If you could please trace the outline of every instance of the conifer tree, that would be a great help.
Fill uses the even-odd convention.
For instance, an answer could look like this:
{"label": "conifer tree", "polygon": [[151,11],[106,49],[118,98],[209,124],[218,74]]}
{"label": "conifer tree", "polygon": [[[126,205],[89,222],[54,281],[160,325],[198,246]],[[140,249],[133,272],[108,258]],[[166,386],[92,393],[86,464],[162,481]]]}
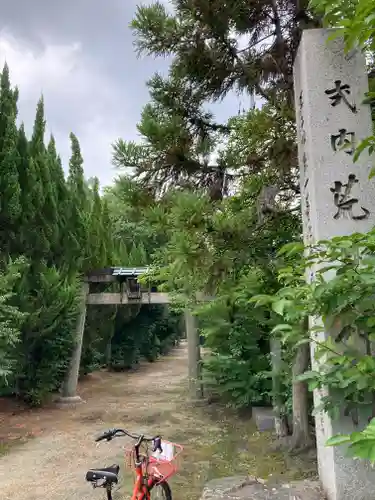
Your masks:
{"label": "conifer tree", "polygon": [[106,261],[105,265],[110,266],[115,265],[114,259],[115,245],[113,235],[113,231],[112,222],[110,217],[110,213],[107,201],[106,199],[102,199],[102,216],[103,238],[104,242],[105,240],[106,256]]}
{"label": "conifer tree", "polygon": [[89,232],[88,236],[89,240],[90,255],[88,257],[88,264],[92,269],[103,267],[107,265],[106,258],[106,242],[102,216],[102,205],[99,190],[99,180],[95,176],[92,191],[92,195],[93,199],[90,217]]}
{"label": "conifer tree", "polygon": [[38,242],[35,251],[39,253],[39,258],[50,262],[51,254],[51,246],[56,237],[56,228],[55,224],[56,218],[56,208],[51,187],[51,179],[49,173],[47,162],[47,154],[44,142],[45,131],[44,104],[43,97],[41,97],[38,103],[32,136],[30,143],[30,152],[35,170],[36,179],[39,184],[38,190],[39,198],[35,200],[37,204],[35,212],[35,228],[38,235]]}
{"label": "conifer tree", "polygon": [[37,234],[34,230],[35,224],[36,212],[39,208],[39,203],[42,196],[42,186],[37,177],[33,161],[30,155],[30,151],[29,142],[25,133],[24,125],[22,123],[18,132],[17,148],[19,157],[18,166],[18,175],[20,187],[21,212],[19,224],[20,253],[28,257],[32,256],[38,243]]}
{"label": "conifer tree", "polygon": [[17,114],[18,88],[13,90],[11,87],[8,64],[5,64],[0,78],[0,152],[2,151],[6,133],[8,126],[8,121],[10,116],[13,116],[15,121]]}
{"label": "conifer tree", "polygon": [[54,203],[56,207],[56,217],[55,221],[56,227],[56,236],[53,243],[52,253],[54,263],[59,266],[64,262],[64,255],[65,251],[64,244],[65,234],[67,223],[68,197],[67,187],[60,157],[57,155],[55,140],[53,136],[51,136],[47,149],[48,168],[51,181],[51,186]]}
{"label": "conifer tree", "polygon": [[17,244],[16,239],[17,229],[21,213],[20,196],[20,187],[18,177],[18,157],[17,146],[18,134],[16,125],[17,103],[17,92],[12,90],[10,86],[9,73],[6,65],[1,76],[0,87],[0,183],[0,251],[4,256],[9,256],[12,251],[16,251]]}
{"label": "conifer tree", "polygon": [[72,132],[70,135],[72,154],[69,163],[69,173],[67,181],[70,192],[76,194],[79,200],[79,204],[82,209],[86,208],[85,191],[85,186],[83,164],[83,160],[82,156],[79,142],[76,136]]}
{"label": "conifer tree", "polygon": [[69,198],[69,215],[67,237],[67,255],[69,255],[69,264],[70,269],[80,270],[84,264],[87,254],[88,216],[89,203],[87,198],[83,167],[83,159],[81,153],[79,141],[75,135],[72,133],[70,134],[72,153],[69,163],[69,173],[67,181],[67,185]]}

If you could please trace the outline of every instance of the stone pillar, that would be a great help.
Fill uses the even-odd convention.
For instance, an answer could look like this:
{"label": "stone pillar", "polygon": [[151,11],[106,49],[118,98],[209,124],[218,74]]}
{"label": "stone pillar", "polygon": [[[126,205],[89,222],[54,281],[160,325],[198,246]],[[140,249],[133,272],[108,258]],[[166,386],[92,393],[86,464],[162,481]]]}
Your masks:
{"label": "stone pillar", "polygon": [[[370,230],[375,225],[375,183],[367,178],[373,162],[365,151],[357,162],[353,164],[353,149],[360,140],[372,134],[372,126],[369,106],[362,104],[364,93],[369,90],[364,57],[359,53],[345,54],[343,40],[339,38],[328,42],[330,30],[315,29],[304,31],[294,66],[295,101],[297,126],[304,239],[306,243]],[[363,461],[348,459],[345,447],[325,447],[325,441],[336,433],[349,433],[354,430],[351,418],[342,416],[339,420],[333,421],[325,414],[320,413],[315,416],[319,473],[325,491],[329,500],[370,500],[374,497],[375,475]],[[367,425],[367,417],[360,418],[360,429]],[[313,279],[313,269],[308,272],[307,280]],[[320,339],[324,340],[330,332],[319,334]],[[313,401],[318,405],[320,396],[316,393]],[[312,358],[314,354],[314,342],[311,342]]]}
{"label": "stone pillar", "polygon": [[201,382],[200,363],[200,346],[198,330],[196,326],[196,321],[190,310],[186,309],[185,312],[185,325],[188,348],[188,366],[189,388],[189,393],[191,400],[195,401],[203,398],[203,390]]}
{"label": "stone pillar", "polygon": [[80,311],[77,319],[76,336],[76,342],[72,354],[69,367],[66,376],[62,389],[62,395],[58,402],[60,406],[68,406],[73,404],[81,403],[82,399],[77,394],[77,389],[81,356],[85,323],[86,315],[86,302],[89,289],[89,284],[85,282],[82,286]]}

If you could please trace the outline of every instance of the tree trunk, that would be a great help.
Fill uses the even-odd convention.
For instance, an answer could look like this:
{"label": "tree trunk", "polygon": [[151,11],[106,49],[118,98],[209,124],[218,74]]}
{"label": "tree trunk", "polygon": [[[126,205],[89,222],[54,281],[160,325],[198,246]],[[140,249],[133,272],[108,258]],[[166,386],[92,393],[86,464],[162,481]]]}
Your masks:
{"label": "tree trunk", "polygon": [[285,438],[288,434],[288,425],[284,405],[284,399],[281,392],[281,376],[282,358],[281,341],[278,339],[271,339],[270,342],[271,359],[272,369],[273,395],[273,408],[275,419],[275,428],[277,439]]}
{"label": "tree trunk", "polygon": [[111,322],[110,327],[110,331],[109,336],[107,342],[105,355],[106,365],[107,370],[110,371],[112,370],[112,340],[114,336],[115,332],[116,324],[116,320],[118,309],[118,305],[115,305],[114,312],[110,320]]}
{"label": "tree trunk", "polygon": [[302,374],[308,369],[310,360],[310,347],[308,343],[304,343],[298,347],[294,362],[292,371],[293,377],[292,400],[293,408],[293,431],[291,441],[291,449],[296,450],[306,449],[312,446],[313,442],[310,432],[308,413],[308,390],[307,383],[298,381],[295,379]]}
{"label": "tree trunk", "polygon": [[200,347],[198,331],[195,318],[192,314],[190,310],[186,309],[185,312],[185,323],[188,348],[188,364],[189,388],[190,398],[193,400],[198,400],[203,398],[203,387],[201,379]]}
{"label": "tree trunk", "polygon": [[108,340],[107,342],[106,349],[105,357],[106,361],[106,367],[108,371],[111,371],[112,365],[112,335]]}

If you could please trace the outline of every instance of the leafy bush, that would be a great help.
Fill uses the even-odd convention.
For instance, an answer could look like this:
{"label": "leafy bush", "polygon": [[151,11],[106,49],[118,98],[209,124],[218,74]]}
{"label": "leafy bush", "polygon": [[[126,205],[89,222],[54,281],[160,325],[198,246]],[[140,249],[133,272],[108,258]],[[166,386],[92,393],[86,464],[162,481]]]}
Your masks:
{"label": "leafy bush", "polygon": [[[284,342],[296,345],[310,341],[314,342],[315,362],[313,369],[298,377],[298,381],[307,381],[310,390],[319,390],[321,395],[319,410],[326,412],[333,418],[337,418],[342,412],[347,415],[351,415],[354,425],[358,425],[358,410],[363,409],[375,416],[374,398],[375,390],[374,376],[375,368],[372,343],[375,339],[375,304],[373,299],[375,291],[375,229],[365,234],[357,233],[320,242],[306,250],[300,243],[290,244],[284,247],[279,254],[285,256],[287,262],[279,272],[280,281],[284,286],[273,296],[259,296],[252,299],[264,304],[268,303],[279,316],[279,324],[273,329],[273,334],[280,335]],[[327,442],[331,445],[350,443],[349,449],[353,456],[373,460],[373,440],[374,421],[368,428],[345,437],[335,436]],[[307,317],[314,319],[309,331],[303,328],[303,324]],[[305,282],[306,271],[313,272],[313,278],[310,284]],[[318,335],[327,331],[329,335]]]}
{"label": "leafy bush", "polygon": [[107,365],[107,349],[115,327],[115,321],[117,306],[104,305],[100,306],[87,306],[85,328],[83,342],[80,367],[80,375],[86,375]]}
{"label": "leafy bush", "polygon": [[242,296],[238,296],[235,301],[229,301],[227,296],[218,297],[202,307],[198,314],[202,327],[201,332],[205,337],[205,345],[211,350],[211,356],[204,360],[204,374],[205,382],[211,392],[220,396],[229,404],[238,408],[253,405],[266,404],[270,402],[272,385],[271,380],[269,356],[268,328],[264,316],[251,305],[249,305],[246,295],[243,291]]}
{"label": "leafy bush", "polygon": [[112,349],[111,368],[114,370],[126,370],[130,369],[139,362],[140,356],[140,345],[141,341],[140,336],[134,329],[134,323],[132,326],[132,321],[128,322],[128,320],[123,318],[121,312],[116,314],[115,325],[115,329],[112,341]]}
{"label": "leafy bush", "polygon": [[79,282],[65,277],[62,272],[44,265],[40,265],[37,270],[31,270],[24,274],[21,286],[23,292],[19,295],[20,307],[29,314],[21,329],[20,343],[17,350],[17,368],[13,381],[13,389],[15,393],[23,398],[31,405],[40,405],[50,393],[59,389],[63,381],[69,362],[74,340],[78,308],[78,300],[80,288]]}
{"label": "leafy bush", "polygon": [[[238,408],[249,407],[253,405],[262,405],[270,403],[270,394],[271,388],[270,377],[270,373],[266,371],[255,371],[253,364],[260,365],[251,360],[245,361],[241,359],[236,359],[230,356],[226,356],[216,353],[204,360],[204,381],[205,385],[210,392],[219,396],[231,406]],[[264,368],[268,368],[266,364]]]}
{"label": "leafy bush", "polygon": [[112,367],[116,370],[124,370],[129,369],[139,362],[140,358],[143,357],[149,361],[153,361],[160,355],[167,354],[176,341],[180,337],[179,324],[179,317],[161,305],[143,305],[140,309],[137,315],[129,320],[124,320],[118,315],[116,318],[116,323],[114,336],[112,340]]}
{"label": "leafy bush", "polygon": [[8,379],[12,377],[16,362],[16,347],[20,341],[21,327],[26,318],[25,314],[21,313],[17,306],[12,305],[12,300],[14,296],[13,290],[15,285],[20,279],[22,270],[26,267],[25,260],[19,259],[14,262],[10,262],[0,274],[0,389],[8,385]]}

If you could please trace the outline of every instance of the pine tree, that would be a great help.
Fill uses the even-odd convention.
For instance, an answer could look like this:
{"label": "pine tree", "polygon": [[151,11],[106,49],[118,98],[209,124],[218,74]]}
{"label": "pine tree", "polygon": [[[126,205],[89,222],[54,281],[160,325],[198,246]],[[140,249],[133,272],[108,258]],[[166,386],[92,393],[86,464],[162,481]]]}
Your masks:
{"label": "pine tree", "polygon": [[[139,53],[164,57],[168,55],[172,60],[171,73],[197,92],[206,100],[220,100],[231,90],[254,92],[267,101],[276,103],[280,89],[288,94],[289,104],[294,105],[292,69],[301,34],[303,29],[322,27],[321,18],[310,12],[308,0],[301,0],[297,2],[284,2],[257,0],[238,0],[234,1],[222,0],[182,0],[174,2],[176,8],[172,13],[162,2],[155,0],[149,5],[140,6],[131,25],[136,36],[136,46]],[[237,43],[239,36],[244,40],[245,45]]]}

